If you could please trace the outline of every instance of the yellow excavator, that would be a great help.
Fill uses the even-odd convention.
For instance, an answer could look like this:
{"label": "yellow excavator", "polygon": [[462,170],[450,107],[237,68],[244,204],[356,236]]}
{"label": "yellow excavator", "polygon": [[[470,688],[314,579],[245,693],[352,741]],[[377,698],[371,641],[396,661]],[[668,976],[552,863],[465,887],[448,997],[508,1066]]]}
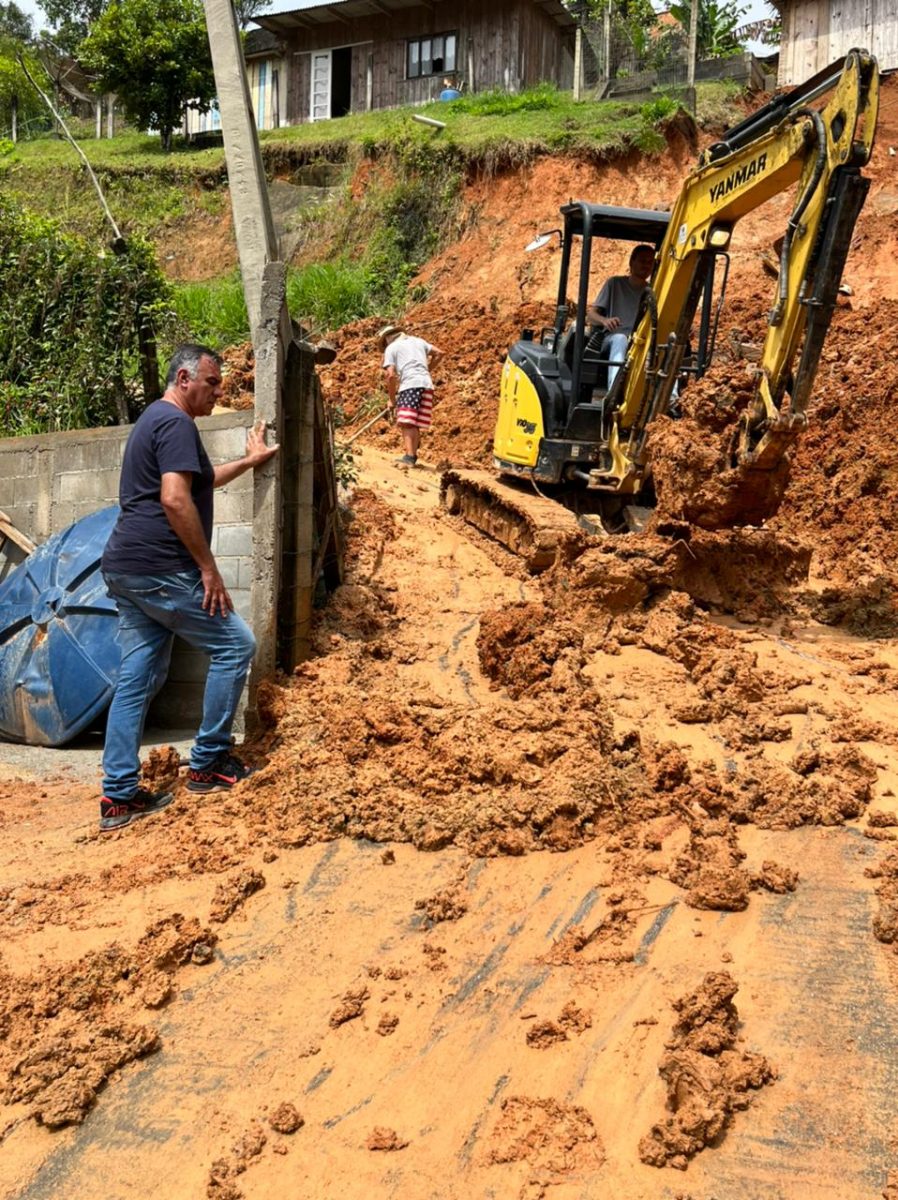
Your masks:
{"label": "yellow excavator", "polygon": [[[734,442],[731,465],[758,472],[775,468],[807,422],[806,412],[823,342],[830,324],[853,231],[870,183],[861,173],[871,154],[878,108],[879,75],[875,57],[857,48],[797,89],[774,99],[705,150],[669,213],[573,202],[562,207],[561,262],[554,324],[538,332],[527,330],[510,349],[503,368],[493,455],[498,476],[486,471],[447,471],[441,481],[442,504],[523,557],[534,572],[552,564],[561,538],[581,530],[614,532],[640,526],[639,513],[652,503],[651,465],[646,445],[649,426],[658,415],[670,413],[676,380],[702,377],[712,360],[728,274],[731,233],[739,219],[797,183],[795,204],[782,238],[776,292],[757,371],[755,398],[745,412]],[[601,348],[604,334],[587,330],[592,245],[597,237],[653,244],[657,260],[625,358],[610,389]],[[575,251],[579,251],[579,282],[574,319],[566,296]]]}

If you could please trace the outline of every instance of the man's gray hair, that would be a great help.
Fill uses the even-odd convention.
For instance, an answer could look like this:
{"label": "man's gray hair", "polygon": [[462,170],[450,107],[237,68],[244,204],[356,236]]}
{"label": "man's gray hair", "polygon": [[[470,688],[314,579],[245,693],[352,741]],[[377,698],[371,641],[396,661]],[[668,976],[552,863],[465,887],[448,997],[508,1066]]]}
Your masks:
{"label": "man's gray hair", "polygon": [[215,350],[203,345],[186,343],[177,347],[170,361],[166,381],[166,387],[172,386],[176,381],[178,371],[186,368],[192,380],[196,378],[200,362],[205,357],[210,358],[220,367],[222,363],[222,358]]}

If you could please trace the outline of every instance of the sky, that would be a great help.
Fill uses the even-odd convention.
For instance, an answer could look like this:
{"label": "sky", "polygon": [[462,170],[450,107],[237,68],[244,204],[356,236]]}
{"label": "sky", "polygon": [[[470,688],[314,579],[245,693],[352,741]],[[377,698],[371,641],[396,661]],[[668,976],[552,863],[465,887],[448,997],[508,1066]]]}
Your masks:
{"label": "sky", "polygon": [[[743,19],[744,23],[765,18],[770,15],[770,9],[764,0],[742,0],[742,5],[748,8]],[[40,28],[44,23],[45,19],[35,0],[15,0],[20,8],[34,18],[36,28]],[[266,12],[273,13],[288,11],[299,6],[291,0],[275,0]],[[753,50],[756,54],[763,55],[769,54],[772,48],[749,42],[749,49]]]}

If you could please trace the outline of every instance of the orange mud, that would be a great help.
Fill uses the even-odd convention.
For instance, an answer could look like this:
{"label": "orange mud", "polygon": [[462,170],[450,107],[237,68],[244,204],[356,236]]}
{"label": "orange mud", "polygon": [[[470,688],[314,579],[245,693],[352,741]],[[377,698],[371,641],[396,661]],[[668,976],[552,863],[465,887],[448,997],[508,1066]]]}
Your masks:
{"label": "orange mud", "polygon": [[733,999],[739,987],[727,971],[706,976],[699,990],[673,1003],[679,1017],[658,1070],[667,1085],[667,1109],[672,1113],[640,1142],[640,1159],[656,1168],[668,1165],[685,1171],[690,1157],[720,1139],[734,1112],[749,1107],[749,1090],[757,1090],[776,1077],[764,1056],[735,1050],[739,1018]]}
{"label": "orange mud", "polygon": [[[870,1200],[897,1180],[898,874],[892,842],[898,817],[898,653],[894,639],[892,391],[898,290],[890,264],[891,145],[898,144],[897,86],[889,81],[867,210],[846,275],[855,293],[839,313],[779,514],[761,529],[702,530],[691,511],[663,512],[654,530],[627,538],[586,540],[536,581],[502,550],[438,510],[439,472],[394,468],[395,430],[375,429],[360,442],[345,584],[318,617],[313,660],[261,690],[262,729],[245,753],[262,769],[230,794],[188,794],[176,752],[154,754],[144,769],[153,786],[175,779],[176,800],[165,812],[103,838],[96,832],[97,785],[61,774],[49,751],[45,773],[0,763],[0,1195],[65,1200],[123,1199],[407,1196],[410,1200],[520,1198]],[[571,194],[648,207],[668,200],[690,157],[680,147],[655,162],[601,167],[550,160],[471,192],[469,233],[426,269],[435,291],[407,322],[446,351],[425,461],[487,462],[502,354],[522,323],[537,326],[551,311],[555,256],[525,257],[520,248]],[[716,402],[736,408],[745,367],[731,346],[760,338],[771,286],[760,262],[789,212],[784,198],[740,227],[714,391],[694,388],[690,421],[705,420]],[[375,411],[379,372],[373,319],[341,331],[338,360],[320,371],[330,398],[353,416]]]}

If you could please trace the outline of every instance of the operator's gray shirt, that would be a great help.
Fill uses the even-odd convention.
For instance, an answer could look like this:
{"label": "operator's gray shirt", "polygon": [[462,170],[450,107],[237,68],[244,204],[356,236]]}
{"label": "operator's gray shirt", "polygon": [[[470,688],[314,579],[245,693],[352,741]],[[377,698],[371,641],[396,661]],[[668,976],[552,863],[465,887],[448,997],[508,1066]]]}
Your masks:
{"label": "operator's gray shirt", "polygon": [[434,347],[422,339],[414,336],[402,334],[387,346],[384,354],[383,367],[394,366],[398,376],[398,392],[414,388],[433,389],[433,384],[428,368],[427,356]]}
{"label": "operator's gray shirt", "polygon": [[606,281],[592,305],[604,315],[618,318],[621,324],[617,332],[629,335],[634,331],[640,300],[645,290],[645,285],[632,286],[627,276],[613,276]]}

